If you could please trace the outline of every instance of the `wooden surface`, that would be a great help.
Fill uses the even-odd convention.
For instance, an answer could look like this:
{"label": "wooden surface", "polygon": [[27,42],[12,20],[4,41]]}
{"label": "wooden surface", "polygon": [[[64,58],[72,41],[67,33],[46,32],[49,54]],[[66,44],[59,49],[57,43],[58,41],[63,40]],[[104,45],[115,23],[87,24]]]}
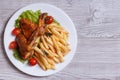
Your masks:
{"label": "wooden surface", "polygon": [[[120,80],[120,0],[0,0],[0,32],[1,36],[0,41],[0,80]],[[77,50],[73,59],[71,63],[65,68],[62,71],[50,76],[46,77],[33,77],[23,73],[15,68],[10,62],[7,57],[4,51],[2,42],[3,36],[3,34],[5,26],[8,20],[13,13],[20,8],[27,5],[33,3],[46,3],[54,5],[60,8],[66,12],[70,17],[73,21],[75,25],[77,30],[78,42]]]}

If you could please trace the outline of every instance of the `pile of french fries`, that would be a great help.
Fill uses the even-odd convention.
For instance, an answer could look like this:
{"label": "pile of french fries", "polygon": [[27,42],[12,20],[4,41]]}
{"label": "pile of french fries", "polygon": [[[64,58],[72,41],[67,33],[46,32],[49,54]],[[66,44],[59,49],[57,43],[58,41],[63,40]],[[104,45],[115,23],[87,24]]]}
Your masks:
{"label": "pile of french fries", "polygon": [[49,25],[48,25],[46,30],[48,33],[48,35],[45,34],[41,36],[38,39],[37,37],[36,43],[37,43],[35,47],[34,48],[35,52],[35,56],[34,56],[38,62],[38,63],[43,70],[46,70],[55,69],[55,65],[61,62],[64,62],[64,56],[68,54],[68,53],[71,49],[70,50],[70,46],[68,42],[69,32],[66,30],[61,26],[54,23]]}

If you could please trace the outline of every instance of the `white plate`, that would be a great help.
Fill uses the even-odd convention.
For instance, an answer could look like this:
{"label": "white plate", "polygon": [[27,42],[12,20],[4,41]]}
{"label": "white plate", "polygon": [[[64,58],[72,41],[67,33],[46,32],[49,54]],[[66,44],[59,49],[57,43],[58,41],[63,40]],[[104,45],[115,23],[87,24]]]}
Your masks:
{"label": "white plate", "polygon": [[[72,21],[65,12],[64,12],[60,9],[52,5],[46,4],[36,3],[38,4],[32,4],[25,7],[24,7],[16,12],[10,19],[7,24],[6,29],[5,27],[4,38],[4,45],[6,53],[9,59],[15,67],[22,71],[23,72],[30,75],[35,76],[47,76],[55,73],[60,71],[61,70],[70,63],[70,62],[73,57],[74,56],[77,44],[77,36],[75,27]],[[43,12],[48,12],[48,14],[53,16],[56,20],[70,32],[69,43],[70,41],[71,50],[67,56],[65,56],[65,61],[62,63],[60,63],[56,65],[56,69],[55,70],[51,70],[45,71],[43,70],[37,65],[33,67],[29,66],[27,63],[23,64],[14,58],[13,53],[13,51],[9,49],[9,46],[10,42],[14,40],[15,38],[15,36],[13,36],[12,37],[11,32],[15,27],[14,28],[15,21],[18,17],[23,11],[27,11],[25,10],[34,10],[32,11],[41,10]]]}

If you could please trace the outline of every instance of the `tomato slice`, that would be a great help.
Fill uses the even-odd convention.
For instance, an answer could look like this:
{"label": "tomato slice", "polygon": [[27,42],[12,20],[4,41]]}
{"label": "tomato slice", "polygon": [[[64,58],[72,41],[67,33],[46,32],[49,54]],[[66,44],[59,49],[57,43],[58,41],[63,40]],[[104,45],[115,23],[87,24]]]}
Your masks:
{"label": "tomato slice", "polygon": [[37,60],[35,58],[31,58],[29,61],[29,63],[31,66],[35,66],[37,64]]}
{"label": "tomato slice", "polygon": [[13,28],[12,34],[17,36],[17,35],[21,33],[21,29],[19,28],[15,28],[14,30]]}
{"label": "tomato slice", "polygon": [[16,41],[12,41],[9,46],[10,49],[14,49],[18,48],[17,42]]}
{"label": "tomato slice", "polygon": [[45,19],[45,23],[47,24],[51,24],[54,20],[55,19],[51,16],[47,16]]}

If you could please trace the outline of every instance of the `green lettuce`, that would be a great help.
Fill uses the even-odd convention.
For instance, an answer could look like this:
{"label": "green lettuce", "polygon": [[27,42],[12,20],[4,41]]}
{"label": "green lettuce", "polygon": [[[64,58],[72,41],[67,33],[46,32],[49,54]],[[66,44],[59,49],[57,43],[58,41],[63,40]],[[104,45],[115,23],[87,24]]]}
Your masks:
{"label": "green lettuce", "polygon": [[15,22],[15,27],[20,28],[21,26],[20,25],[20,21],[22,18],[26,18],[36,23],[38,23],[39,19],[40,14],[41,16],[41,12],[42,11],[38,10],[34,12],[31,10],[27,10],[23,12],[18,18]]}

